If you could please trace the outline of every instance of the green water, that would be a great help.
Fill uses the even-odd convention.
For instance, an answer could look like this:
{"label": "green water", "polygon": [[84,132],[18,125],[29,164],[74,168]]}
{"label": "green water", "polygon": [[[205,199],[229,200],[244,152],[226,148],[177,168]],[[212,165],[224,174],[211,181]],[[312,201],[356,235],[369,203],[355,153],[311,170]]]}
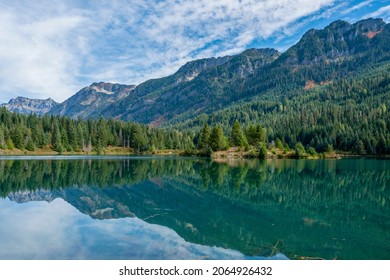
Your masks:
{"label": "green water", "polygon": [[218,259],[287,258],[295,259],[310,258],[339,259],[390,259],[390,161],[370,159],[320,160],[286,160],[213,162],[205,159],[191,158],[56,158],[3,158],[0,162],[0,243],[8,245],[0,246],[0,259]]}

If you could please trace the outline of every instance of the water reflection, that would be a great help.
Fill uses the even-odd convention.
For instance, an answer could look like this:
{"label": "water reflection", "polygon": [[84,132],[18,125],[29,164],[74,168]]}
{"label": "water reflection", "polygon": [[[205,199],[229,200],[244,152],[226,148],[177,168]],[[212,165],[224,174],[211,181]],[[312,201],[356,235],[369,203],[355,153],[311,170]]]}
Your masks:
{"label": "water reflection", "polygon": [[[108,244],[114,249],[117,239],[111,234],[117,230],[110,230],[114,224],[139,240],[145,233],[137,232],[130,224],[136,221],[145,225],[160,225],[184,239],[186,244],[197,247],[200,254],[192,254],[180,249],[177,254],[163,253],[152,254],[144,244],[173,244],[162,236],[157,236],[154,243],[150,240],[136,244],[131,243],[128,248],[137,248],[139,254],[128,258],[196,258],[202,255],[210,255],[214,258],[233,258],[246,256],[275,256],[279,251],[292,258],[390,259],[390,212],[389,205],[390,161],[364,160],[365,159],[312,161],[304,160],[236,161],[213,162],[201,159],[149,158],[93,159],[89,158],[74,160],[0,160],[0,195],[16,202],[41,201],[52,201],[49,206],[61,211],[56,198],[61,198],[86,215],[78,218],[81,227],[91,220],[104,234],[100,236],[112,236],[107,240],[96,239],[95,257],[99,251],[97,243]],[[223,257],[215,252],[207,252],[211,248],[225,248],[239,251]],[[21,220],[24,216],[36,219],[36,215],[26,212],[12,219]],[[74,258],[94,258],[94,253],[90,254],[71,257]],[[71,239],[77,234],[68,230],[70,236],[58,237]],[[83,243],[89,244],[88,238],[83,238]],[[66,216],[62,220],[76,220]],[[28,230],[37,230],[32,225]],[[10,211],[4,217],[12,216]],[[134,218],[114,220],[125,217]],[[49,230],[55,226],[47,226]]]}
{"label": "water reflection", "polygon": [[[21,205],[5,200],[0,202],[0,220],[8,227],[0,227],[0,233],[2,244],[0,251],[0,259],[261,259],[263,258],[248,257],[236,251],[221,248],[204,246],[187,242],[182,239],[172,230],[166,227],[149,224],[138,219],[94,220],[82,215],[73,207],[61,199],[56,199],[49,204],[45,202],[37,202]],[[273,257],[275,259],[282,259],[286,257],[280,254]]]}

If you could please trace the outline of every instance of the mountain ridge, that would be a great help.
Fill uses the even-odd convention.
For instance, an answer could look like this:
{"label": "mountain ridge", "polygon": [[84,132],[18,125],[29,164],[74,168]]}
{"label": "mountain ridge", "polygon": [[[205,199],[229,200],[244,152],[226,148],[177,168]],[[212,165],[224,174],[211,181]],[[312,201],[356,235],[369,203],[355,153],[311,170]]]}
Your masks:
{"label": "mountain ridge", "polygon": [[43,115],[49,112],[52,108],[58,104],[57,102],[50,98],[44,99],[35,99],[18,96],[18,97],[11,99],[8,103],[4,103],[0,105],[2,107],[4,107],[13,112],[25,114],[32,114]]}
{"label": "mountain ridge", "polygon": [[69,98],[62,103],[57,105],[51,109],[48,113],[52,115],[66,115],[75,118],[80,117],[85,119],[99,115],[101,110],[128,96],[135,88],[135,85],[129,85],[100,82],[95,82],[89,86],[85,87]]}
{"label": "mountain ridge", "polygon": [[308,86],[333,82],[350,75],[358,69],[369,68],[379,63],[387,62],[390,58],[390,25],[380,19],[368,18],[352,24],[342,20],[335,21],[322,29],[309,29],[298,42],[283,53],[271,48],[257,49],[248,49],[237,55],[199,59],[187,62],[173,74],[166,77],[148,80],[136,86],[101,82],[92,84],[82,89],[62,103],[54,105],[47,113],[53,115],[63,115],[75,118],[80,117],[85,119],[101,117],[135,121],[153,126],[164,126],[174,119],[187,120],[202,114],[209,114],[231,106],[240,101],[249,101],[270,95],[281,96],[296,93]]}

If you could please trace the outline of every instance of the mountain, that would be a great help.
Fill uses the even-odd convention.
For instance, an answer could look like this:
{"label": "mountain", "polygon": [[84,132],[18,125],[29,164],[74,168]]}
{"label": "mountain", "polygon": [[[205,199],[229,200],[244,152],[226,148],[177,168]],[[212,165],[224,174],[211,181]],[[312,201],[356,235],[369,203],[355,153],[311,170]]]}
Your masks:
{"label": "mountain", "polygon": [[[209,115],[215,112],[234,106],[238,102],[251,102],[260,98],[271,99],[297,94],[303,90],[312,88],[318,85],[328,84],[350,76],[355,73],[365,68],[369,69],[381,63],[387,63],[389,59],[390,33],[390,25],[385,23],[382,19],[366,19],[353,24],[343,21],[335,21],[322,30],[310,30],[302,37],[300,41],[285,52],[281,53],[274,49],[249,49],[238,55],[216,58],[203,59],[190,62],[182,67],[174,74],[164,78],[149,80],[135,87],[131,94],[111,104],[105,104],[104,108],[100,107],[90,109],[95,113],[88,116],[100,116],[140,122],[156,126],[165,126],[190,120],[204,114]],[[65,115],[75,116],[73,111],[60,111]]]}
{"label": "mountain", "polygon": [[[137,86],[106,83],[95,83],[81,90],[64,102],[51,109],[48,114],[69,116],[73,118],[91,118],[101,117],[135,121],[155,126],[168,126],[191,122],[195,123],[205,116],[209,123],[213,123],[209,117],[215,113],[237,108],[237,104],[250,104],[254,102],[269,100],[283,102],[288,98],[306,93],[306,91],[324,85],[334,83],[363,72],[367,69],[367,73],[374,68],[388,64],[390,57],[390,26],[381,19],[365,19],[352,24],[339,20],[320,30],[311,29],[293,46],[283,53],[273,49],[250,49],[236,55],[214,58],[207,58],[188,62],[175,73],[166,77],[145,81]],[[240,118],[244,122],[258,120],[258,113],[246,115],[244,111]]]}
{"label": "mountain", "polygon": [[50,98],[44,100],[40,99],[31,99],[23,97],[19,97],[12,99],[7,103],[1,104],[0,106],[6,108],[10,111],[18,113],[26,114],[30,114],[34,113],[38,115],[43,115],[50,111],[54,106],[58,104],[57,102]]}
{"label": "mountain", "polygon": [[[152,80],[139,85],[131,96],[125,98],[113,106],[109,106],[101,112],[103,116],[117,118],[151,124],[155,126],[166,125],[185,121],[203,114],[209,114],[233,105],[238,102],[250,102],[255,98],[265,98],[270,94],[272,98],[290,93],[296,93],[302,89],[328,83],[348,76],[361,68],[373,66],[389,59],[389,25],[380,19],[368,19],[352,24],[342,21],[336,21],[322,30],[309,30],[298,43],[282,54],[273,49],[250,49],[240,54],[226,58],[224,63],[214,65],[209,62],[210,67],[203,67],[202,71],[190,69],[195,65],[200,65],[199,61],[189,63],[183,67],[176,73],[168,77]],[[183,68],[190,74],[183,76]]]}
{"label": "mountain", "polygon": [[184,114],[193,116],[201,112],[210,112],[240,98],[236,90],[241,88],[244,82],[263,67],[278,58],[280,54],[277,50],[271,49],[252,49],[235,56],[214,59],[216,58],[205,59],[188,63],[172,75],[164,78],[147,81],[137,86],[132,95],[124,99],[113,107],[108,107],[101,113],[106,117],[120,118],[126,120],[132,120],[157,126],[161,125],[174,117]]}
{"label": "mountain", "polygon": [[344,21],[338,21],[334,22],[322,30],[310,30],[302,37],[300,41],[285,52],[273,63],[265,68],[263,72],[253,76],[251,80],[246,83],[243,92],[243,96],[250,96],[269,93],[275,94],[275,90],[278,94],[285,94],[292,91],[296,92],[305,87],[310,87],[313,85],[327,83],[347,77],[351,74],[364,68],[368,68],[379,63],[389,60],[390,52],[387,43],[390,39],[390,25],[385,23],[380,19],[366,19],[358,22],[354,24],[350,24]]}
{"label": "mountain", "polygon": [[[198,112],[197,116],[183,115],[174,117],[164,125],[174,125],[192,120],[192,124],[201,123],[201,118],[208,120],[209,124],[216,124],[222,118],[215,118],[215,114],[218,112],[225,117],[230,116],[228,121],[231,125],[235,118],[245,122],[258,121],[274,111],[279,113],[278,119],[283,111],[279,109],[286,105],[287,100],[308,94],[310,89],[320,89],[324,86],[338,83],[348,78],[361,80],[375,72],[380,76],[386,75],[390,57],[390,25],[379,19],[366,19],[353,24],[342,21],[336,21],[322,30],[309,30],[298,43],[294,45],[272,62],[267,64],[239,83],[233,83],[231,87],[226,87],[222,93],[226,98],[223,106],[214,106],[211,114],[206,110]],[[339,92],[345,100],[348,93],[345,87],[340,87]],[[296,108],[301,111],[308,99],[302,98],[300,106]],[[385,89],[387,80],[377,86]],[[235,100],[231,98],[233,96],[240,97]],[[229,109],[229,115],[225,115]]]}
{"label": "mountain", "polygon": [[281,58],[281,61],[288,65],[313,65],[321,63],[341,63],[342,60],[347,60],[357,56],[363,57],[369,55],[372,51],[376,52],[382,39],[388,35],[388,24],[386,29],[386,23],[381,19],[367,19],[351,24],[345,21],[340,20],[332,23],[322,30],[318,30],[312,29],[307,32],[298,43],[286,51]]}
{"label": "mountain", "polygon": [[82,89],[64,102],[53,107],[48,113],[54,115],[65,115],[74,118],[80,117],[85,119],[88,118],[100,116],[103,110],[111,105],[114,106],[118,102],[129,95],[134,90],[135,86],[133,85],[116,84],[100,82],[98,83],[94,83],[89,86]]}

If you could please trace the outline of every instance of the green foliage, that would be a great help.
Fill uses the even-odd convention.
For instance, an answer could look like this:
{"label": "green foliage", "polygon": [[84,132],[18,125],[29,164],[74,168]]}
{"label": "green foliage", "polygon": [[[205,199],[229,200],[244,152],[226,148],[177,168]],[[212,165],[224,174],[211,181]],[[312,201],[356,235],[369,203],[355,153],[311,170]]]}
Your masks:
{"label": "green foliage", "polygon": [[5,137],[3,128],[4,127],[0,126],[0,149],[5,149],[6,147]]}
{"label": "green foliage", "polygon": [[[269,91],[250,101],[240,102],[224,109],[213,112],[207,118],[212,125],[220,124],[225,131],[232,130],[231,124],[237,119],[246,127],[245,134],[250,145],[256,145],[253,126],[260,123],[263,127],[262,134],[267,143],[274,141],[277,148],[276,142],[279,138],[284,147],[294,147],[299,141],[306,147],[313,147],[318,153],[329,152],[328,147],[332,146],[333,150],[363,154],[390,154],[390,113],[388,109],[390,105],[390,66],[388,62],[369,69],[362,70],[347,78],[337,78],[325,85],[318,85],[314,88],[307,90],[303,88],[292,89],[284,91]],[[184,131],[198,129],[197,124],[198,120],[194,118],[173,127]],[[280,104],[283,104],[283,112],[278,109]]]}
{"label": "green foliage", "polygon": [[311,156],[317,156],[318,154],[315,149],[316,148],[310,147],[309,148],[307,151],[307,153]]}
{"label": "green foliage", "polygon": [[54,151],[56,151],[60,153],[64,152],[63,151],[62,139],[60,130],[59,125],[57,121],[55,121],[52,126],[51,135],[52,133],[52,140],[51,144]]}
{"label": "green foliage", "polygon": [[329,153],[333,153],[334,151],[333,145],[329,144],[327,144],[326,152]]}
{"label": "green foliage", "polygon": [[209,141],[209,144],[212,150],[215,151],[225,150],[227,147],[227,145],[223,130],[221,126],[215,126],[212,130]]}
{"label": "green foliage", "polygon": [[15,148],[19,149],[23,149],[24,147],[23,131],[23,127],[21,125],[13,128],[11,132],[12,141],[15,147]]}
{"label": "green foliage", "polygon": [[283,150],[284,148],[283,144],[279,138],[277,138],[275,142],[276,149],[277,148]]}
{"label": "green foliage", "polygon": [[28,151],[35,151],[36,149],[36,148],[32,139],[28,139],[27,143],[26,148]]}
{"label": "green foliage", "polygon": [[106,120],[101,118],[97,120],[85,120],[79,119],[75,120],[67,117],[51,116],[47,116],[38,117],[34,115],[23,115],[10,112],[4,108],[0,108],[0,148],[5,148],[10,150],[15,148],[33,151],[37,148],[42,148],[49,147],[58,153],[62,153],[66,151],[82,151],[86,153],[94,152],[101,155],[108,146],[116,146],[129,148],[137,152],[144,152],[149,150],[170,149],[193,151],[195,149],[194,140],[194,133],[182,132],[172,129],[167,130],[159,129],[153,129],[145,125],[117,120]]}
{"label": "green foliage", "polygon": [[298,142],[295,147],[295,156],[298,158],[303,158],[307,156],[306,151],[302,143],[300,142]]}
{"label": "green foliage", "polygon": [[207,123],[203,126],[201,133],[200,134],[199,140],[198,147],[200,150],[207,149],[208,145],[209,145],[209,141],[211,132],[209,127]]}
{"label": "green foliage", "polygon": [[239,120],[235,120],[234,124],[233,124],[230,136],[230,145],[233,146],[243,147],[244,145],[244,136],[239,122],[237,121]]}
{"label": "green foliage", "polygon": [[11,138],[8,138],[6,142],[6,149],[11,150],[13,150],[15,147],[13,143]]}
{"label": "green foliage", "polygon": [[259,156],[260,159],[264,159],[267,158],[267,149],[265,143],[260,143],[258,147],[257,148]]}
{"label": "green foliage", "polygon": [[[146,136],[140,125],[136,124],[133,124],[131,128],[131,136],[130,141],[131,147],[133,147],[137,152],[146,151],[147,149],[147,141]],[[171,149],[172,145],[172,143],[169,145]]]}
{"label": "green foliage", "polygon": [[261,125],[261,124],[256,125],[252,124],[250,124],[245,131],[245,134],[248,144],[254,146],[258,145],[261,143],[265,142],[266,137],[265,135],[265,131]]}

